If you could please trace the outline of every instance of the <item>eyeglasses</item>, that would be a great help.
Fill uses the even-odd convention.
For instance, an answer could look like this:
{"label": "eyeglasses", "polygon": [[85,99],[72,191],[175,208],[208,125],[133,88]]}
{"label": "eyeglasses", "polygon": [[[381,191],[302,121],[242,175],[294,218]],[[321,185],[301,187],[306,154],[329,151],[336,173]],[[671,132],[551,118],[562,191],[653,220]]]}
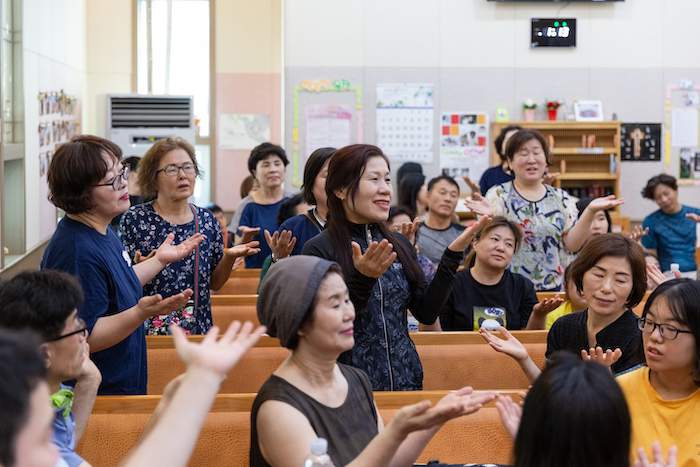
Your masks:
{"label": "eyeglasses", "polygon": [[650,334],[658,327],[661,336],[665,339],[672,340],[676,338],[679,333],[687,333],[692,334],[692,331],[680,330],[673,326],[666,324],[658,324],[653,322],[648,319],[644,318],[637,318],[638,323],[638,327],[642,332]]}
{"label": "eyeglasses", "polygon": [[113,186],[114,191],[118,191],[121,186],[121,179],[128,180],[130,173],[130,169],[128,165],[123,165],[122,171],[113,178],[107,183],[103,184],[97,184],[92,186]]}
{"label": "eyeglasses", "polygon": [[175,164],[170,164],[163,168],[157,171],[156,173],[163,172],[169,176],[175,176],[179,173],[180,169],[186,174],[190,175],[196,173],[196,168],[194,164],[190,163],[186,163],[181,166],[173,165]]}
{"label": "eyeglasses", "polygon": [[77,330],[74,331],[49,340],[49,342],[52,342],[64,339],[65,338],[72,336],[76,334],[81,334],[85,337],[87,337],[88,333],[88,331],[84,321],[81,319],[77,319],[78,322],[81,327]]}

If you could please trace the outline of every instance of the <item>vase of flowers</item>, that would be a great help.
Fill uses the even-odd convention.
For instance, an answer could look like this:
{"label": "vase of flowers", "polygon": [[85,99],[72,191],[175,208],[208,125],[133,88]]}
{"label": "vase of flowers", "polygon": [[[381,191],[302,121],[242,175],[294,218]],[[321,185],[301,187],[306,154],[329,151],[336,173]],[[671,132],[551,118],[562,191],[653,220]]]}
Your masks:
{"label": "vase of flowers", "polygon": [[533,122],[535,115],[535,111],[537,104],[533,99],[529,98],[523,103],[525,121],[529,122]]}
{"label": "vase of flowers", "polygon": [[557,118],[557,109],[561,106],[561,102],[560,104],[557,100],[550,101],[548,100],[546,101],[546,105],[548,112],[550,122],[551,121],[555,121]]}

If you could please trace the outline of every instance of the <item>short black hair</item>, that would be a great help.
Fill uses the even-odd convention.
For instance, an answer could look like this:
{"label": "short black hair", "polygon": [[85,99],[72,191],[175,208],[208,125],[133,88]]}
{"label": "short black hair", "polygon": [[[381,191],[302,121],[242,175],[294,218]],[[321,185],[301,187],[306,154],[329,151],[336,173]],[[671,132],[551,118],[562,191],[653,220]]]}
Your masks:
{"label": "short black hair", "polygon": [[498,154],[503,162],[506,162],[505,154],[503,154],[502,149],[503,142],[507,133],[516,130],[521,130],[522,127],[515,125],[509,125],[501,130],[500,134],[495,138],[494,143],[497,154]]}
{"label": "short black hair", "polygon": [[459,192],[459,186],[455,180],[451,177],[443,174],[436,177],[430,180],[427,187],[428,192],[432,192],[433,187],[439,182],[443,180],[451,184],[457,188],[458,194]]}
{"label": "short black hair", "polygon": [[535,466],[542,467],[586,467],[590,466],[625,467],[630,465],[629,460],[631,433],[631,422],[628,408],[623,392],[614,379],[609,369],[596,362],[586,361],[571,353],[562,352],[553,354],[552,360],[532,386],[525,400],[520,426],[514,444],[515,467]]}
{"label": "short black hair", "polygon": [[641,193],[643,197],[654,201],[654,194],[655,190],[658,185],[662,184],[667,186],[677,192],[678,187],[676,178],[670,175],[666,174],[659,174],[649,179],[646,185],[643,189]]}
{"label": "short black hair", "polygon": [[399,185],[404,176],[410,173],[418,174],[423,175],[423,171],[422,167],[419,163],[413,162],[406,162],[398,168],[397,173],[397,177],[396,181]]}
{"label": "short black hair", "polygon": [[214,203],[212,203],[207,206],[207,208],[214,214],[223,213],[223,211],[221,207]]}
{"label": "short black hair", "polygon": [[418,215],[422,215],[425,213],[417,213],[417,197],[422,187],[425,183],[425,177],[423,174],[410,172],[403,176],[398,185],[398,204],[408,207]]}
{"label": "short black hair", "polygon": [[407,215],[412,221],[415,217],[415,213],[411,211],[409,207],[401,205],[391,206],[389,212],[389,216],[387,222],[390,224],[393,219],[394,218],[400,215]]}
{"label": "short black hair", "polygon": [[313,194],[313,187],[316,179],[325,164],[337,149],[330,147],[316,149],[309,157],[305,165],[303,178],[302,193],[304,202],[311,205],[317,205],[317,202]]}
{"label": "short black hair", "polygon": [[40,383],[45,380],[46,372],[45,364],[39,350],[40,340],[35,333],[25,332],[18,333],[0,329],[0,398],[1,402],[0,407],[0,464],[10,467],[16,464],[16,444],[17,436],[27,423],[31,414],[31,400],[32,394]]}
{"label": "short black hair", "polygon": [[130,156],[123,159],[122,159],[121,163],[125,165],[129,166],[131,172],[136,172],[138,164],[141,159],[141,157],[137,156]]}
{"label": "short black hair", "polygon": [[[656,300],[663,297],[674,318],[681,324],[688,327],[695,339],[695,364],[691,374],[695,382],[700,384],[700,282],[687,278],[681,278],[668,280],[659,285],[650,296],[645,305],[642,316],[645,317]],[[642,339],[640,339],[636,354],[646,360]]]}
{"label": "short black hair", "polygon": [[0,283],[0,327],[15,330],[31,330],[40,334],[45,341],[49,341],[58,337],[65,327],[66,320],[83,302],[83,293],[81,287],[75,278],[64,272],[53,270],[39,270],[22,272],[10,280]]}
{"label": "short black hair", "polygon": [[506,146],[505,160],[512,161],[515,155],[525,143],[534,139],[540,142],[542,148],[545,156],[546,165],[551,167],[550,156],[550,148],[544,136],[537,129],[521,129],[511,136]]}
{"label": "short black hair", "polygon": [[289,162],[285,150],[280,146],[267,142],[266,142],[259,145],[252,150],[248,160],[248,165],[249,171],[253,176],[258,162],[263,160],[272,155],[278,156],[282,161],[285,167],[289,164]]}
{"label": "short black hair", "polygon": [[298,193],[292,197],[287,199],[281,203],[278,213],[277,219],[277,223],[278,227],[287,220],[292,217],[296,216],[296,210],[297,206],[304,202],[302,194]]}

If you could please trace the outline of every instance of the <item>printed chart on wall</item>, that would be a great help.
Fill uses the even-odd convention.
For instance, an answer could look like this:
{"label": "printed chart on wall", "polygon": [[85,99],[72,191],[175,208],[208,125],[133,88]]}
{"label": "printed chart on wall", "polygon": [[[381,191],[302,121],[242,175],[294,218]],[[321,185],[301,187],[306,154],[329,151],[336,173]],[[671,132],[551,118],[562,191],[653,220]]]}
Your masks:
{"label": "printed chart on wall", "polygon": [[270,141],[270,122],[269,115],[241,114],[221,114],[219,122],[219,149],[238,149],[245,150],[252,149],[264,142]]}
{"label": "printed chart on wall", "polygon": [[312,152],[319,148],[331,147],[340,148],[351,144],[351,124],[352,112],[350,108],[342,105],[307,105],[305,108],[306,120],[306,148],[304,160],[304,165]]}
{"label": "printed chart on wall", "polygon": [[484,112],[447,112],[441,114],[440,127],[441,131],[440,140],[440,172],[457,179],[464,175],[468,176],[473,180],[479,180],[483,172],[488,168],[489,160],[488,124],[488,114]]}
{"label": "printed chart on wall", "polygon": [[377,144],[391,160],[400,161],[412,161],[422,163],[432,163],[433,159],[434,123],[434,84],[377,84],[377,107],[376,111],[377,139]]}

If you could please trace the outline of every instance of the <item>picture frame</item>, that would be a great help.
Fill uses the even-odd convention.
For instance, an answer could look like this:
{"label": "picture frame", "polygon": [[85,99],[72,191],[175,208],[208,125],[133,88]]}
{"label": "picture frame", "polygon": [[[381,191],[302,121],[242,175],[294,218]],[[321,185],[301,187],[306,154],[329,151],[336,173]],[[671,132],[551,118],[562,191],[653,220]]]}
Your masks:
{"label": "picture frame", "polygon": [[577,122],[600,122],[604,121],[602,105],[602,101],[575,101],[574,106],[575,118]]}

